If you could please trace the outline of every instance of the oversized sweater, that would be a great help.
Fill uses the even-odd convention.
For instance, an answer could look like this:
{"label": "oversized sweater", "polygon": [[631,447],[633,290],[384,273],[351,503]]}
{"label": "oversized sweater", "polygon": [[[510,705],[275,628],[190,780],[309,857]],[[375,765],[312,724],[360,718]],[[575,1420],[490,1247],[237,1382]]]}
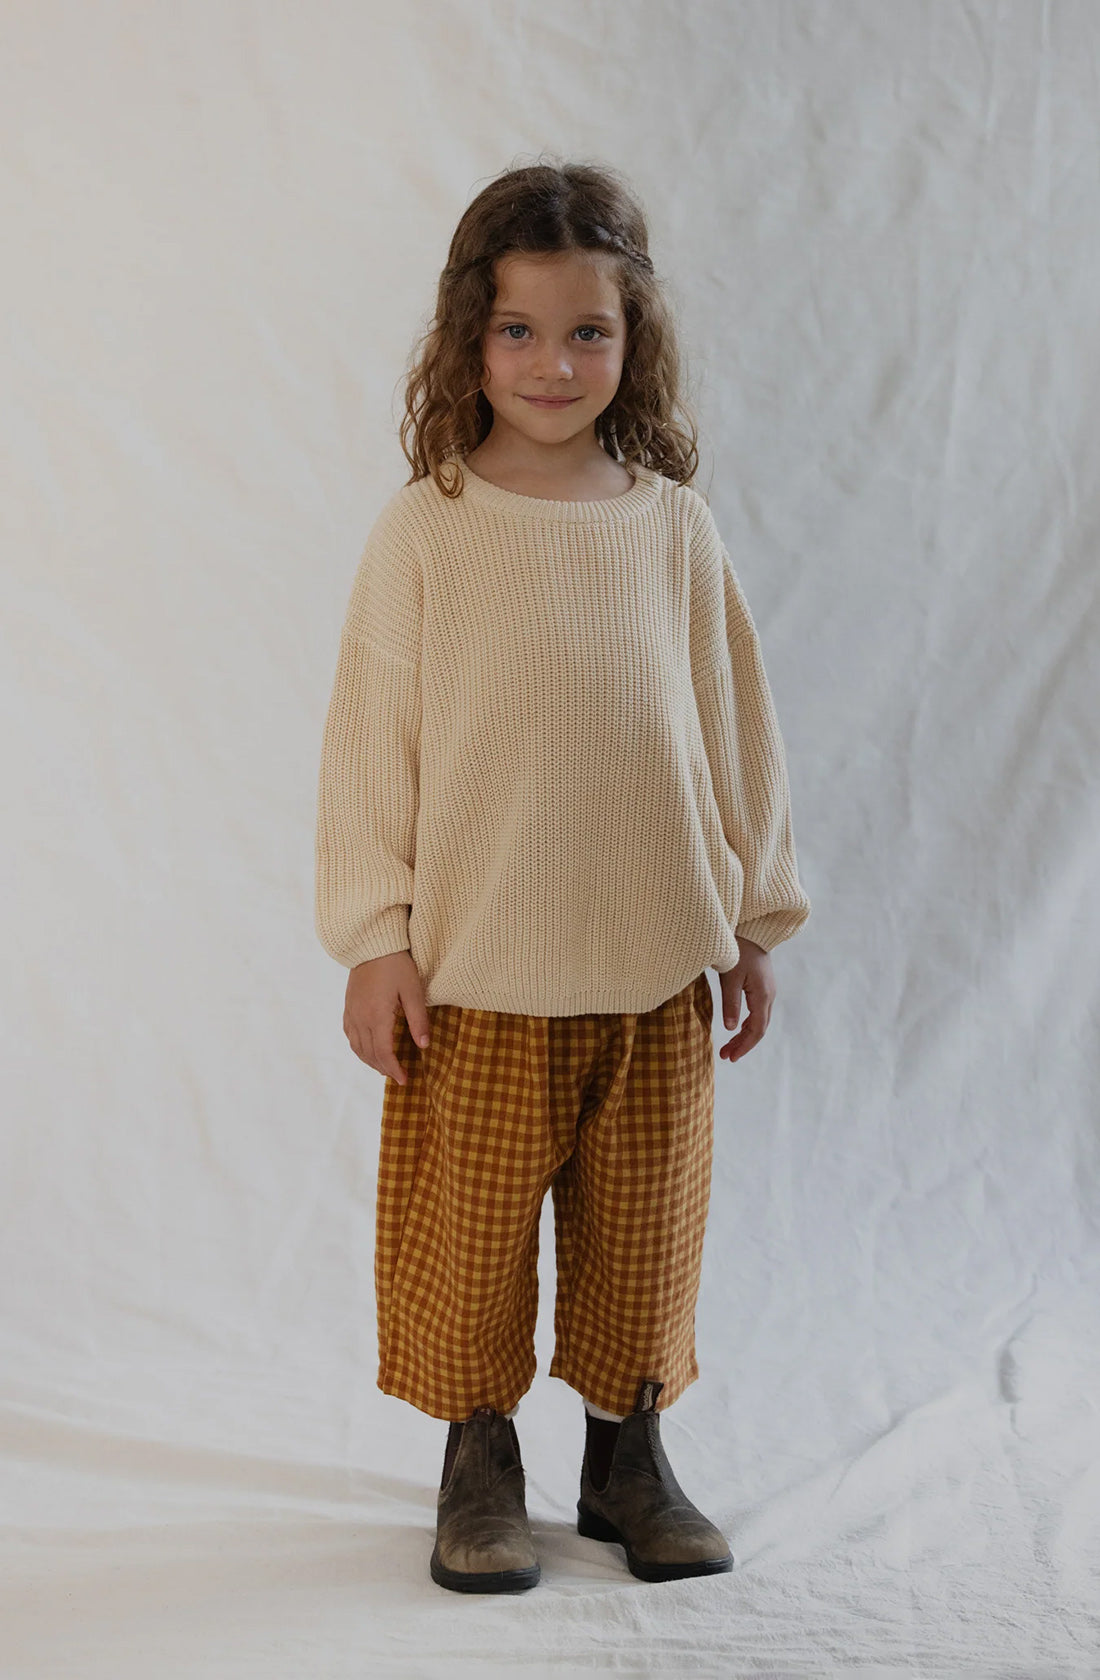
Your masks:
{"label": "oversized sweater", "polygon": [[753,618],[708,505],[699,492],[632,462],[633,487],[615,497],[585,502],[534,498],[495,486],[453,456],[464,489],[450,500],[429,476],[403,486],[384,504],[371,529],[351,589],[322,743],[316,840],[316,931],[325,950],[346,967],[408,948],[422,979],[426,1002],[541,1015],[647,1011],[666,1000],[710,965],[722,974],[737,964],[740,936],[769,950],[801,929],[812,908],[797,872],[785,752]]}

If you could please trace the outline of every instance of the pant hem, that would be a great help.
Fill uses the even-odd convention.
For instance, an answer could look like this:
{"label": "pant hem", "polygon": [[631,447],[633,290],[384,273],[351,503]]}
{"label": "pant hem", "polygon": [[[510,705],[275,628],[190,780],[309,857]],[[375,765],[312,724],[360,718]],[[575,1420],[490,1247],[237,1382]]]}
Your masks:
{"label": "pant hem", "polygon": [[659,1368],[640,1370],[636,1380],[632,1379],[632,1391],[626,1394],[622,1388],[616,1390],[587,1378],[576,1369],[555,1360],[551,1363],[547,1374],[564,1382],[585,1399],[602,1409],[624,1415],[630,1415],[636,1402],[638,1387],[647,1376],[663,1381],[664,1385],[658,1399],[657,1411],[663,1411],[673,1404],[700,1375],[697,1368],[684,1376],[662,1379]]}
{"label": "pant hem", "polygon": [[484,1400],[473,1400],[467,1406],[460,1400],[453,1407],[445,1402],[431,1402],[421,1393],[414,1393],[387,1379],[379,1378],[376,1385],[381,1392],[404,1401],[423,1413],[442,1421],[465,1421],[478,1404],[492,1404],[502,1414],[508,1413],[518,1406],[528,1388],[503,1403]]}

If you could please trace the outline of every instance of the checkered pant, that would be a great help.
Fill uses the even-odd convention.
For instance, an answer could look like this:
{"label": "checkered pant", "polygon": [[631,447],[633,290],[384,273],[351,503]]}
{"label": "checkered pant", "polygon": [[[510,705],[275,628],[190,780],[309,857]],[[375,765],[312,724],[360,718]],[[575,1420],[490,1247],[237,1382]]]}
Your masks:
{"label": "checkered pant", "polygon": [[549,1370],[595,1405],[620,1416],[632,1411],[641,1379],[659,1379],[663,1410],[698,1376],[693,1327],[711,1179],[714,1079],[711,990],[705,973],[650,1012],[536,1016],[443,1004],[431,1008],[431,1044],[419,1049],[402,1014],[395,1019],[394,1046],[409,1080],[385,1080],[378,1178],[375,1266],[379,1347],[378,1387],[439,1419],[464,1419],[481,1403],[510,1412],[534,1379],[539,1217],[546,1190],[552,1189],[556,1243],[555,1347]]}

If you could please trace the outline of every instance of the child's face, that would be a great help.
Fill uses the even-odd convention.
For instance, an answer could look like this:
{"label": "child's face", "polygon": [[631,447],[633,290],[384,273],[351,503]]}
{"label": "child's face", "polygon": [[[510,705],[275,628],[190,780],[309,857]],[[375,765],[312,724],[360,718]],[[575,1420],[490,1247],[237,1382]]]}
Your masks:
{"label": "child's face", "polygon": [[[612,260],[600,253],[573,251],[535,256],[509,254],[497,260],[494,269],[496,296],[484,338],[483,390],[494,412],[494,429],[511,427],[535,443],[560,444],[593,427],[597,417],[611,403],[620,382],[625,350],[625,324]],[[569,402],[555,407],[529,400],[538,396],[571,398]]]}

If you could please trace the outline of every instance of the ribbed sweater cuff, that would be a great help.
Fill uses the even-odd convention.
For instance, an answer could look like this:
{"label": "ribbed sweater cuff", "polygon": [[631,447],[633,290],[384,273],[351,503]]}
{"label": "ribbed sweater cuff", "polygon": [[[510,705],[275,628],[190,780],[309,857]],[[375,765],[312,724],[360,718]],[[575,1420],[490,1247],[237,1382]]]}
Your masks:
{"label": "ribbed sweater cuff", "polygon": [[796,934],[805,923],[810,913],[808,905],[769,913],[738,924],[735,928],[735,936],[739,941],[743,938],[752,942],[769,951],[776,945]]}
{"label": "ribbed sweater cuff", "polygon": [[362,934],[357,941],[346,946],[339,959],[348,969],[381,956],[410,949],[410,941],[408,929],[409,906],[401,904],[384,909],[372,917],[369,930]]}

